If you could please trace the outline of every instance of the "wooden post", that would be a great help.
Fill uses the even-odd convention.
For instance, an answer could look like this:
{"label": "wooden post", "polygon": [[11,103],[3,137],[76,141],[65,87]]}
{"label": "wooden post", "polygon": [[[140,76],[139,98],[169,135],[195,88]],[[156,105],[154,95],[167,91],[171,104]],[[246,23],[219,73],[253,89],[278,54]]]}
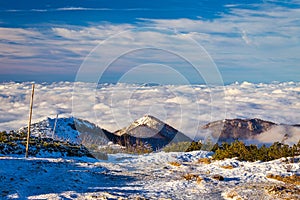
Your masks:
{"label": "wooden post", "polygon": [[29,114],[28,129],[27,139],[26,148],[26,152],[25,157],[28,158],[28,151],[29,147],[30,135],[31,124],[32,114],[33,103],[34,91],[35,84],[32,84],[32,90],[30,102],[30,110]]}
{"label": "wooden post", "polygon": [[58,118],[58,114],[57,113],[56,117],[53,129],[52,136],[53,141],[54,139],[55,132],[56,130],[56,126]]}

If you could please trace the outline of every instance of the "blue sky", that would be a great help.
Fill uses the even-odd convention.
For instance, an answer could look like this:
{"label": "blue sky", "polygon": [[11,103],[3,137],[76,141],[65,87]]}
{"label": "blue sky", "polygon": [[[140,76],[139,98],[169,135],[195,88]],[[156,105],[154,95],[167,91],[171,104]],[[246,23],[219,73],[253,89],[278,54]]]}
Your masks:
{"label": "blue sky", "polygon": [[[300,34],[300,0],[286,1],[266,0],[260,1],[212,0],[198,1],[166,0],[162,1],[118,0],[52,1],[14,0],[0,2],[0,81],[34,81],[39,82],[74,81],[84,62],[92,50],[98,45],[98,60],[112,58],[121,49],[135,49],[148,48],[150,40],[154,49],[158,43],[162,52],[152,52],[140,50],[136,53],[129,53],[130,56],[119,56],[116,68],[111,64],[100,79],[106,82],[117,82],[124,73],[130,77],[143,77],[147,73],[148,78],[152,76],[167,80],[172,79],[175,83],[178,79],[177,75],[168,76],[170,67],[194,83],[202,83],[203,79],[199,78],[188,65],[189,60],[174,59],[166,53],[165,49],[181,49],[181,52],[187,52],[186,57],[196,60],[207,59],[198,66],[199,71],[214,65],[219,71],[225,83],[231,83],[237,81],[262,82],[283,81],[300,81]],[[183,42],[182,37],[188,37],[201,46],[202,50],[196,54],[191,43]],[[145,27],[152,27],[145,32]],[[209,58],[212,63],[207,64]],[[89,73],[94,74],[92,69]],[[165,32],[161,29],[170,31]]]}

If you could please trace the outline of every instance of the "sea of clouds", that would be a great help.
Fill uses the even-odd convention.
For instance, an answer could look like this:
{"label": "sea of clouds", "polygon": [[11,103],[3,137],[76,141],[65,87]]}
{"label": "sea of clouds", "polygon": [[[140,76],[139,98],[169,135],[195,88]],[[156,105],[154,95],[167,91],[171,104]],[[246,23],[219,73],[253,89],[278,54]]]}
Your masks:
{"label": "sea of clouds", "polygon": [[[204,85],[145,85],[118,83],[119,84],[107,84],[97,85],[89,83],[57,82],[52,84],[44,83],[35,85],[35,91],[33,113],[33,122],[37,122],[48,117],[55,118],[57,114],[61,117],[68,117],[72,116],[88,120],[110,131],[115,131],[129,125],[130,123],[146,114],[152,115],[167,123],[193,138],[200,136],[199,128],[209,122],[229,118],[259,118],[283,124],[300,124],[300,82],[291,82],[264,84],[265,83],[254,84],[246,82],[240,83],[236,83],[224,86],[209,87]],[[21,83],[9,82],[0,84],[0,100],[1,104],[0,113],[0,130],[8,130],[19,129],[20,127],[27,126],[31,88],[31,82]],[[267,139],[262,135],[262,141]]]}

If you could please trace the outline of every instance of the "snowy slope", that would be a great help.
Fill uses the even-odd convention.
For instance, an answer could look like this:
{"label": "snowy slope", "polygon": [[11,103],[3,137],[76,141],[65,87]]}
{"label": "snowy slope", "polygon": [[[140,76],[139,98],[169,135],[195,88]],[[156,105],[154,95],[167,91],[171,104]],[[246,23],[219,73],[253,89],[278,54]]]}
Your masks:
{"label": "snowy slope", "polygon": [[[196,151],[188,153],[166,153],[162,152],[143,155],[139,155],[117,154],[109,156],[109,160],[100,162],[96,160],[84,158],[68,159],[33,158],[27,159],[15,157],[0,157],[1,198],[20,199],[128,199],[142,198],[149,199],[157,199],[161,198],[170,199],[233,199],[239,197],[242,199],[283,199],[287,194],[276,196],[268,192],[268,188],[275,186],[285,186],[281,182],[266,178],[267,173],[282,175],[300,174],[299,158],[295,163],[287,163],[281,159],[269,162],[244,162],[231,159],[220,161],[214,161],[210,164],[203,164],[196,162],[200,158],[206,158],[211,156],[210,152]],[[300,199],[299,187],[296,187],[288,193],[289,197],[294,196],[294,199]],[[224,177],[224,181],[220,181],[213,178],[216,174]],[[195,177],[190,180],[183,178],[191,174]],[[226,169],[222,167],[231,165],[233,169]],[[170,162],[178,162],[179,166],[172,165]],[[235,194],[233,198],[229,198],[231,193]]]}
{"label": "snowy slope", "polygon": [[[107,137],[108,131],[101,129],[93,123],[83,120],[71,117],[67,118],[48,118],[37,123],[32,124],[31,129],[31,135],[37,137],[47,138],[51,138],[62,141],[67,141],[71,143],[80,144],[85,139],[81,136],[84,135],[95,133],[99,133],[99,137],[103,144],[106,144],[110,141]],[[23,132],[27,132],[27,127],[22,127],[19,131]]]}

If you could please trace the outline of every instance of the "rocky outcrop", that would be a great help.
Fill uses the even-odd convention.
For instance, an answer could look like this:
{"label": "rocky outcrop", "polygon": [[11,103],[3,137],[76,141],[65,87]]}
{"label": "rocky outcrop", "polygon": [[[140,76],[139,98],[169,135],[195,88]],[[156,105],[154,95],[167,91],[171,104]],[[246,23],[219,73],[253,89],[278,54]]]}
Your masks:
{"label": "rocky outcrop", "polygon": [[202,127],[203,129],[210,130],[212,134],[212,136],[216,138],[219,137],[219,141],[227,141],[239,139],[243,140],[244,139],[252,139],[256,136],[271,129],[273,127],[277,125],[275,123],[255,118],[253,119],[227,119],[209,123]]}

